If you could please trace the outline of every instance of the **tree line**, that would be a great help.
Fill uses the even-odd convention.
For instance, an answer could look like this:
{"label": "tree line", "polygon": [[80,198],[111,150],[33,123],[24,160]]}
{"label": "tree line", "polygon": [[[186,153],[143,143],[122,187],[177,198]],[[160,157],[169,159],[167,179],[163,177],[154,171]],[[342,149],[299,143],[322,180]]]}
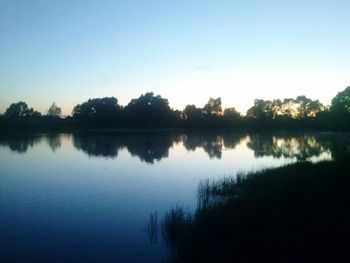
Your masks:
{"label": "tree line", "polygon": [[120,105],[115,97],[96,98],[88,100],[75,106],[71,115],[65,118],[61,117],[61,108],[53,103],[44,115],[30,107],[24,102],[12,103],[0,117],[0,126],[2,130],[11,129],[57,129],[80,128],[159,128],[210,129],[222,128],[227,129],[327,129],[350,129],[350,85],[334,97],[330,105],[324,105],[317,100],[313,100],[304,96],[298,96],[294,98],[268,100],[256,99],[245,115],[237,111],[234,107],[222,109],[221,98],[210,98],[206,104],[201,108],[191,104],[186,106],[182,111],[171,108],[167,99],[150,92],[143,94],[139,98],[133,99],[125,106]]}

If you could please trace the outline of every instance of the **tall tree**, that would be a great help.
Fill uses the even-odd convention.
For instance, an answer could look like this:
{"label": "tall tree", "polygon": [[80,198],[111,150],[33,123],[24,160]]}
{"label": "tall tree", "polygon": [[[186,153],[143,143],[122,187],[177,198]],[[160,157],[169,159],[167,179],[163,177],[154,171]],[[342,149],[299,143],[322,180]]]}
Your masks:
{"label": "tall tree", "polygon": [[273,108],[273,104],[272,101],[267,100],[267,101],[261,99],[257,99],[255,100],[254,101],[254,106],[248,109],[246,116],[250,119],[272,119],[273,115],[272,108]]}
{"label": "tall tree", "polygon": [[50,106],[50,108],[48,110],[47,115],[50,116],[59,117],[61,114],[61,108],[56,105],[55,102]]}
{"label": "tall tree", "polygon": [[170,111],[171,110],[169,106],[168,100],[163,98],[159,95],[155,96],[153,92],[149,92],[147,93],[142,95],[138,98],[136,99],[132,99],[129,104],[125,107],[125,110],[133,115],[142,115],[146,114],[147,115],[151,113],[162,113],[160,112],[166,113]]}
{"label": "tall tree", "polygon": [[236,120],[241,118],[242,117],[240,113],[233,107],[229,108],[227,108],[225,109],[223,114],[226,119],[232,120]]}
{"label": "tall tree", "polygon": [[105,98],[89,99],[89,100],[85,102],[74,107],[73,112],[73,117],[77,118],[86,119],[110,119],[115,117],[118,113],[118,112],[121,108],[118,104],[118,100],[113,97],[107,98],[109,97],[107,97]]}
{"label": "tall tree", "polygon": [[350,87],[349,85],[346,89],[338,93],[337,94],[332,100],[330,109],[333,114],[341,115],[343,116],[350,115]]}
{"label": "tall tree", "polygon": [[221,98],[219,97],[215,99],[211,97],[207,103],[203,108],[203,114],[207,116],[221,116],[222,114]]}
{"label": "tall tree", "polygon": [[318,113],[327,109],[328,108],[317,100],[312,100],[304,96],[299,96],[294,99],[292,98],[287,98],[282,101],[278,99],[270,101],[260,100],[255,100],[254,106],[249,109],[247,113],[247,117],[253,119],[273,119],[281,117],[292,119],[300,119],[304,118],[315,117]]}
{"label": "tall tree", "polygon": [[187,105],[183,111],[183,115],[182,113],[183,119],[190,121],[197,120],[199,120],[201,118],[202,110],[194,105]]}
{"label": "tall tree", "polygon": [[32,117],[36,117],[41,116],[41,114],[33,109],[34,108],[29,108],[27,104],[25,102],[21,101],[19,101],[21,102],[13,103],[6,109],[5,114],[4,114],[6,118],[15,118]]}
{"label": "tall tree", "polygon": [[167,99],[163,98],[159,95],[155,96],[153,92],[149,92],[142,95],[136,99],[132,99],[128,105],[124,109],[127,118],[131,125],[144,127],[145,126],[150,127],[154,127],[158,126],[161,127],[168,126],[176,117],[176,113],[173,112],[170,107]]}

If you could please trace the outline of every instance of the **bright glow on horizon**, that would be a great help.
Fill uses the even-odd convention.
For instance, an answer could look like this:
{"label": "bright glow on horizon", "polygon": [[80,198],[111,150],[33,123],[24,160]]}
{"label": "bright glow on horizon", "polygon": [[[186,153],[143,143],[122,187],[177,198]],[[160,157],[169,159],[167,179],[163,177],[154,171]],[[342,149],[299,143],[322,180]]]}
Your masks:
{"label": "bright glow on horizon", "polygon": [[34,1],[28,2],[2,1],[0,5],[0,112],[4,112],[12,102],[25,101],[31,107],[43,113],[54,102],[61,107],[65,115],[70,114],[74,106],[91,98],[111,96],[118,98],[120,104],[125,106],[130,100],[150,91],[168,99],[172,108],[182,110],[188,103],[201,107],[212,97],[222,97],[223,107],[234,107],[244,114],[256,99],[281,99],[304,95],[328,105],[335,94],[350,85],[350,46],[349,21],[350,1],[243,1],[159,1],[102,1],[96,2],[62,1],[56,2]]}

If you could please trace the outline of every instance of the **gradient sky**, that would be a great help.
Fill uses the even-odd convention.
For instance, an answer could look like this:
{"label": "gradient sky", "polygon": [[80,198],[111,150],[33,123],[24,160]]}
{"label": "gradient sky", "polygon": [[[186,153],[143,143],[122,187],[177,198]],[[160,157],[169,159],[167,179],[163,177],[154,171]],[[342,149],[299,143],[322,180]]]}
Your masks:
{"label": "gradient sky", "polygon": [[30,1],[0,0],[0,112],[4,112],[10,103],[22,100],[43,113],[54,102],[63,108],[63,114],[69,114],[74,106],[90,98],[109,96],[117,97],[120,104],[125,105],[134,98],[150,90],[169,99],[170,106],[176,109],[182,109],[190,102],[202,107],[210,97],[221,97],[224,107],[233,106],[244,113],[256,98],[269,99],[291,97],[303,94],[326,104],[340,91],[350,84],[350,1],[271,0],[213,1],[129,1],[63,1]]}

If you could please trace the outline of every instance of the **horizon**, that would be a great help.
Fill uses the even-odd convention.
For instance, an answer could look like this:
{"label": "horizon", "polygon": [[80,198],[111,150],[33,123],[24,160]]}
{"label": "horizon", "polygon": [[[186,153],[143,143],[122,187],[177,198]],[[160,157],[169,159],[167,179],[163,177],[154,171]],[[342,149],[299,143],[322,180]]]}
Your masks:
{"label": "horizon", "polygon": [[61,108],[63,115],[70,115],[74,106],[91,98],[116,97],[120,105],[126,106],[130,100],[150,91],[167,99],[171,108],[181,110],[191,103],[201,108],[210,98],[222,97],[222,108],[234,107],[244,115],[255,99],[268,100],[290,98],[303,95],[329,106],[333,97],[349,85],[350,65],[350,42],[348,14],[350,3],[346,1],[266,1],[238,1],[232,2],[190,1],[163,2],[159,1],[105,1],[47,2],[38,0],[29,2],[13,1],[2,1],[0,5],[0,113],[4,112],[11,103],[22,101],[42,113],[54,102]]}
{"label": "horizon", "polygon": [[[88,100],[93,99],[111,98],[112,97],[116,98],[118,101],[118,105],[122,107],[123,107],[127,106],[130,101],[138,98],[142,95],[146,94],[147,93],[153,93],[155,97],[156,96],[160,95],[163,99],[167,99],[169,101],[169,99],[165,97],[160,94],[157,94],[151,91],[150,91],[143,93],[138,96],[134,98],[131,98],[128,103],[124,104],[121,104],[118,98],[114,96],[108,96],[96,98],[88,98],[87,100],[79,102],[76,106],[88,101]],[[41,113],[42,114],[46,114],[51,105],[56,104],[56,106],[60,107],[62,111],[61,117],[62,116],[72,116],[73,108],[70,112],[66,114],[62,109],[55,101],[50,104],[44,111],[40,111],[30,105],[24,100],[18,100],[20,101],[12,102],[9,106],[13,103],[23,102],[27,103],[28,107],[33,109]],[[224,112],[224,109],[229,108],[234,108],[243,116],[245,116],[250,107],[254,106],[254,100],[251,105],[244,111],[241,111],[237,109],[234,105],[226,105],[222,102],[222,109]],[[183,111],[186,106],[189,105],[194,105],[199,109],[204,107],[204,105],[213,97],[211,97],[202,105],[198,105],[191,103],[187,104],[184,108],[180,109],[172,107],[173,106],[169,103],[169,106],[172,110],[177,111],[175,110]],[[282,101],[285,99],[295,99],[299,96],[304,96],[304,94],[300,94],[296,96],[291,98],[282,98],[264,99],[262,100],[269,101],[278,100],[278,99]],[[310,98],[306,96],[306,97],[315,101],[320,101],[320,103],[327,107],[330,107],[330,103],[326,104],[316,98]],[[4,114],[6,110],[6,108],[2,113],[0,110],[0,114]],[[221,97],[216,97],[222,100],[224,99]],[[344,90],[341,90],[336,93],[338,93]],[[260,98],[255,98],[258,99],[262,99]],[[212,98],[215,99],[217,98]]]}

